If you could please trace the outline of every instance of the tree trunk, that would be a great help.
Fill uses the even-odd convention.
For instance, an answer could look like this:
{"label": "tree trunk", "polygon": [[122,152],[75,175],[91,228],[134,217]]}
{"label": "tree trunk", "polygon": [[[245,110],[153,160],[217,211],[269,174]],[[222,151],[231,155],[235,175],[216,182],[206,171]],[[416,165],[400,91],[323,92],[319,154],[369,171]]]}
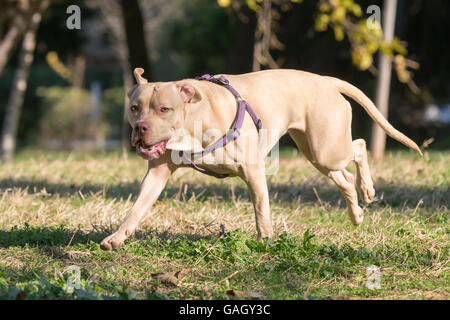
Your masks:
{"label": "tree trunk", "polygon": [[[380,59],[379,64],[379,72],[376,91],[376,104],[383,115],[387,120],[388,116],[391,73],[392,65],[391,58],[387,56],[380,51],[379,56]],[[384,40],[388,42],[392,41],[394,34],[396,15],[397,0],[385,0],[383,8],[383,30]],[[371,142],[371,153],[373,158],[378,160],[383,158],[386,142],[386,133],[377,125],[373,123]]]}
{"label": "tree trunk", "polygon": [[127,93],[133,86],[133,75],[130,63],[130,56],[125,27],[125,19],[121,0],[98,0],[90,2],[93,7],[99,10],[102,21],[106,25],[108,32],[118,51],[121,68],[123,72],[124,100],[123,119],[121,127],[121,141],[122,149],[125,155],[131,147],[130,144],[130,126],[126,117],[126,109],[129,103]]}
{"label": "tree trunk", "polygon": [[8,61],[15,49],[20,39],[24,32],[19,21],[18,23],[14,23],[5,36],[0,45],[0,73],[2,72]]}
{"label": "tree trunk", "polygon": [[128,48],[130,65],[132,70],[137,67],[143,68],[146,72],[146,78],[151,79],[150,64],[144,31],[144,27],[143,20],[138,0],[120,0],[123,14],[123,19],[125,28],[126,40]]}
{"label": "tree trunk", "polygon": [[71,63],[69,69],[70,67],[71,74],[72,76],[70,80],[72,87],[79,89],[83,88],[84,83],[84,79],[86,68],[86,59],[84,55],[78,55],[73,59],[73,63]]}
{"label": "tree trunk", "polygon": [[17,68],[14,78],[10,97],[6,109],[3,127],[2,138],[2,150],[1,155],[3,163],[11,161],[14,155],[18,125],[27,86],[27,83],[30,67],[33,61],[34,52],[36,45],[36,33],[42,17],[42,10],[33,14],[29,28],[26,32],[23,40]]}
{"label": "tree trunk", "polygon": [[126,108],[128,108],[129,100],[127,93],[133,86],[133,77],[129,69],[129,64],[127,63],[123,68],[122,66],[123,72],[123,80],[125,92],[124,98],[124,102],[123,119],[121,131],[121,139],[122,151],[125,156],[131,147],[130,137],[131,135],[131,129],[130,125],[126,116]]}
{"label": "tree trunk", "polygon": [[232,46],[228,49],[224,71],[224,73],[231,74],[237,74],[251,72],[252,70],[252,63],[255,38],[255,30],[257,21],[255,12],[246,6],[242,8],[242,12],[237,12],[237,24],[235,32],[233,34]]}
{"label": "tree trunk", "polygon": [[252,70],[257,71],[261,70],[261,65],[265,66],[269,68],[274,69],[279,68],[278,64],[274,61],[270,53],[270,45],[272,34],[272,0],[263,0],[262,8],[257,14],[257,25],[255,31],[254,52],[253,59],[253,63]]}
{"label": "tree trunk", "polygon": [[[21,39],[25,32],[29,29],[33,14],[36,12],[42,12],[49,4],[48,0],[35,0],[30,2],[25,7],[24,3],[16,2],[2,3],[2,10],[7,10],[11,6],[15,7],[15,16],[6,34],[1,38],[0,45],[0,75],[13,54]],[[6,23],[3,20],[2,23]]]}
{"label": "tree trunk", "polygon": [[124,152],[131,148],[130,141],[130,126],[127,119],[125,110],[128,106],[128,98],[126,93],[133,87],[133,78],[132,76],[134,68],[139,67],[143,68],[145,70],[146,78],[151,80],[151,65],[148,53],[145,36],[143,19],[141,9],[138,0],[120,0],[123,16],[123,22],[125,34],[125,38],[127,50],[123,50],[124,55],[123,56],[126,60],[122,60],[122,67],[124,71],[123,79],[124,79],[125,96],[124,115],[122,126],[122,148]]}

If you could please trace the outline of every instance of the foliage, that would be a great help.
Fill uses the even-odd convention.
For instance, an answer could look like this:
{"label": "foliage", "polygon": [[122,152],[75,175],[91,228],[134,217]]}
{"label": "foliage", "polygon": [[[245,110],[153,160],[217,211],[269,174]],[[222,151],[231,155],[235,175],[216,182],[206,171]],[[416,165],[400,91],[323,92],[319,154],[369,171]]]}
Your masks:
{"label": "foliage", "polygon": [[[165,59],[161,59],[161,64],[154,68],[162,68],[157,78],[166,81],[174,80],[168,77],[171,73],[173,77],[191,77],[198,74],[211,73],[211,74],[223,72],[225,65],[224,56],[232,44],[230,43],[232,31],[232,27],[226,12],[212,4],[210,0],[196,0],[192,1],[184,1],[182,6],[177,10],[181,10],[182,19],[172,18],[167,21],[160,36],[159,50]],[[167,58],[171,62],[168,66]]]}
{"label": "foliage", "polygon": [[[215,0],[183,0],[174,5],[174,9],[162,16],[170,16],[161,23],[160,34],[150,45],[153,60],[151,74],[160,81],[169,81],[190,77],[204,73],[242,73],[250,71],[253,48],[251,25],[254,25],[254,12],[244,6],[244,1],[233,0],[231,5],[225,8],[220,7]],[[409,54],[422,66],[414,75],[414,79],[423,93],[429,93],[430,99],[414,95],[394,78],[392,83],[391,102],[397,108],[392,108],[388,118],[394,126],[418,142],[433,136],[437,140],[432,146],[439,144],[444,148],[448,148],[447,130],[423,123],[424,105],[431,103],[442,105],[448,103],[448,73],[450,61],[443,53],[449,50],[445,30],[449,28],[448,14],[450,2],[441,0],[427,1],[414,1],[414,5],[404,7],[399,1],[399,10],[403,11],[398,21],[401,39],[407,41]],[[19,149],[37,144],[40,132],[40,121],[46,108],[36,93],[37,87],[66,86],[67,82],[51,69],[46,60],[47,53],[54,51],[68,69],[75,56],[85,52],[87,56],[87,65],[84,82],[87,86],[94,81],[100,81],[103,89],[121,86],[124,79],[118,63],[108,59],[92,59],[90,51],[85,51],[89,46],[89,34],[96,31],[88,27],[78,31],[68,31],[65,24],[67,18],[66,9],[72,2],[66,0],[51,4],[43,17],[38,36],[38,45],[30,75],[23,110],[19,124],[17,145]],[[280,0],[273,0],[274,8],[279,11],[279,29],[274,31],[285,46],[283,52],[271,47],[276,62],[284,60],[282,66],[322,74],[332,75],[347,80],[356,85],[370,97],[374,94],[375,81],[369,72],[359,72],[358,68],[352,68],[352,59],[350,43],[346,34],[343,41],[334,41],[334,30],[330,25],[327,32],[314,32],[314,20],[320,13],[317,1],[302,1],[301,5],[289,2],[291,9],[285,12],[275,3]],[[2,118],[12,84],[17,57],[13,57],[0,76],[0,118]],[[353,107],[353,132],[356,137],[369,138],[371,121],[360,107]],[[97,23],[98,19],[87,5],[82,8],[84,22],[92,19]],[[101,40],[110,45],[108,52],[114,52],[114,44],[102,36]],[[237,1],[243,5],[240,11],[230,10]],[[371,1],[355,1],[363,10]],[[349,11],[346,16],[357,22],[360,18],[355,16]],[[116,136],[117,130],[111,127],[108,132],[108,136]],[[120,123],[115,121],[111,124],[115,127]],[[409,57],[405,57],[405,64],[409,63]],[[394,63],[395,69],[402,64]],[[398,58],[403,57],[395,53]],[[373,4],[382,4],[377,1]]]}
{"label": "foliage", "polygon": [[405,58],[407,53],[406,44],[396,37],[391,41],[387,42],[383,40],[383,33],[379,20],[362,18],[363,14],[361,7],[353,0],[321,0],[319,3],[319,13],[316,18],[315,23],[315,29],[318,31],[326,31],[329,27],[333,29],[336,41],[342,41],[346,34],[350,42],[352,49],[352,59],[354,64],[361,70],[366,70],[373,66],[373,55],[380,51],[393,59],[398,78],[402,82],[407,83],[411,81],[411,72],[406,69],[410,67],[418,68],[418,64],[411,60]]}
{"label": "foliage", "polygon": [[105,129],[105,125],[101,123],[92,123],[91,109],[93,101],[90,93],[86,90],[73,88],[52,86],[47,88],[41,87],[37,89],[37,94],[41,99],[43,114],[41,121],[41,137],[43,141],[57,140],[65,142],[72,142],[78,140],[86,140],[104,136]]}
{"label": "foliage", "polygon": [[102,110],[102,117],[104,122],[108,124],[107,131],[107,136],[110,138],[120,139],[121,137],[120,133],[123,121],[124,111],[124,101],[125,93],[124,88],[121,86],[107,89],[103,91]]}
{"label": "foliage", "polygon": [[60,59],[56,51],[49,51],[46,56],[46,60],[48,64],[52,69],[54,71],[62,78],[70,83],[70,79],[72,76],[71,71],[64,64]]}
{"label": "foliage", "polygon": [[[383,41],[383,33],[379,22],[374,19],[369,20],[363,17],[363,13],[360,5],[353,0],[320,0],[318,3],[318,12],[314,21],[316,31],[321,32],[328,30],[329,28],[333,30],[336,41],[342,41],[347,34],[351,47],[351,54],[353,63],[359,70],[366,70],[373,67],[373,56],[380,51],[392,58],[399,81],[409,84],[411,88],[416,88],[412,81],[412,75],[408,68],[418,69],[418,63],[409,59],[405,58],[407,52],[406,47],[406,43],[396,37],[390,42]],[[217,0],[220,7],[228,7],[234,5],[239,9],[242,4],[242,0]],[[263,4],[263,0],[245,0],[245,4],[254,11],[259,12]],[[287,3],[302,3],[304,0],[274,0],[273,2],[285,8]],[[272,18],[280,15],[274,11]]]}
{"label": "foliage", "polygon": [[[342,277],[355,277],[367,267],[374,265],[380,266],[386,263],[384,260],[386,256],[391,256],[394,263],[398,263],[411,272],[418,272],[423,267],[432,266],[437,258],[444,262],[449,253],[444,251],[442,258],[432,251],[418,252],[408,244],[404,245],[405,255],[397,256],[395,248],[379,248],[355,247],[348,243],[338,246],[332,243],[318,244],[311,240],[316,236],[308,229],[301,239],[284,231],[277,239],[259,242],[240,230],[235,230],[218,239],[204,239],[193,241],[187,237],[163,240],[154,237],[132,244],[116,253],[111,254],[98,252],[98,246],[90,241],[86,236],[82,237],[81,244],[76,245],[77,250],[89,250],[99,262],[123,255],[140,256],[151,256],[154,261],[163,257],[175,263],[181,261],[196,268],[183,281],[187,283],[194,281],[196,270],[210,270],[214,275],[218,267],[228,270],[246,271],[235,277],[233,283],[239,288],[258,278],[265,278],[268,283],[279,284],[289,279],[299,279],[298,288],[289,289],[292,298],[318,298],[320,290],[309,291],[300,283],[317,279],[323,282]],[[67,286],[67,275],[62,275],[48,279],[44,277],[36,278],[31,277],[12,286],[3,279],[0,283],[0,298],[7,299],[160,299],[170,298],[159,293],[158,289],[147,289],[138,291],[126,285],[107,283],[92,286],[83,271],[80,289],[72,289]],[[225,298],[225,291],[232,287],[228,279],[222,287],[217,289],[213,294],[215,298]],[[267,290],[263,294],[278,298],[283,297],[283,291]],[[371,294],[371,290],[364,288],[353,292],[363,296]],[[1,277],[7,278],[12,275],[6,270],[0,272]],[[156,287],[164,285],[157,280],[153,280]],[[24,242],[34,243],[24,234]],[[36,228],[42,234],[42,228]],[[11,232],[21,231],[17,228]],[[2,239],[1,244],[6,245]]]}

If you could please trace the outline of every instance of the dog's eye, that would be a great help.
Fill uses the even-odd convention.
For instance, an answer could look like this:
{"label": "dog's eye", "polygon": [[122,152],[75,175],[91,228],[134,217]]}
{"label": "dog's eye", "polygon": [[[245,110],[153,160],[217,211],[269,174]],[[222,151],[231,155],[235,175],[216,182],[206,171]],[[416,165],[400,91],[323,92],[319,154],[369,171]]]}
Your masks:
{"label": "dog's eye", "polygon": [[136,105],[132,105],[134,106],[131,106],[130,110],[133,112],[137,112],[138,110],[138,106]]}
{"label": "dog's eye", "polygon": [[160,110],[160,112],[164,113],[169,111],[171,109],[167,107],[161,107]]}

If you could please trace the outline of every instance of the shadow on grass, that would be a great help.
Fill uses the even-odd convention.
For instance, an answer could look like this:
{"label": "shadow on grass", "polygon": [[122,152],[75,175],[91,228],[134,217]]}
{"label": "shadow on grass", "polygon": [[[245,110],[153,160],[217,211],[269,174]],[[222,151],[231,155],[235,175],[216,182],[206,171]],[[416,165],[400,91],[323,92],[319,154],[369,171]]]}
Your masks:
{"label": "shadow on grass", "polygon": [[[57,258],[67,258],[67,253],[62,250],[64,247],[68,248],[74,245],[80,244],[84,245],[100,243],[103,239],[114,231],[111,227],[97,226],[93,226],[92,230],[88,232],[74,229],[68,229],[63,226],[55,226],[51,227],[39,226],[31,226],[25,223],[22,227],[15,226],[9,230],[0,230],[0,248],[17,247],[33,247],[42,249],[46,253]],[[185,233],[173,233],[168,230],[160,231],[153,229],[145,232],[139,231],[133,236],[136,239],[144,240],[150,237],[160,240],[172,240],[180,238],[185,238],[189,241],[210,240],[218,237],[220,233],[212,233],[207,235],[196,233],[189,234]]]}
{"label": "shadow on grass", "polygon": [[[85,197],[91,194],[103,195],[107,198],[128,198],[130,194],[135,198],[139,191],[139,183],[130,183],[105,186],[100,184],[87,183],[82,185],[58,183],[52,183],[45,180],[3,179],[0,183],[1,194],[7,190],[18,189],[27,190],[28,194],[38,193],[45,189],[47,193],[63,197],[72,196],[79,196],[80,191]],[[382,199],[377,205],[397,207],[415,208],[420,200],[422,200],[421,207],[430,208],[439,208],[443,207],[450,208],[450,193],[448,188],[432,187],[419,187],[389,184],[384,182],[376,183],[375,186],[378,197]],[[296,183],[291,185],[268,183],[271,201],[293,205],[307,202],[321,202],[333,207],[343,208],[346,202],[334,185],[325,183],[318,180],[309,180],[302,183]],[[189,199],[194,196],[196,201],[205,202],[210,201],[212,197],[227,201],[233,201],[237,200],[250,201],[250,197],[247,188],[240,186],[235,186],[233,191],[228,184],[220,183],[199,184],[185,183],[181,185],[168,185],[163,191],[159,199],[163,200],[174,199],[180,200]]]}
{"label": "shadow on grass", "polygon": [[109,232],[97,231],[93,231],[88,233],[77,230],[70,230],[62,226],[56,227],[30,226],[26,224],[20,227],[16,226],[8,230],[0,230],[0,247],[10,247],[15,246],[22,247],[26,246],[43,248],[44,250],[49,249],[46,247],[52,247],[52,248],[78,244],[87,244],[92,241],[97,242],[107,236]]}

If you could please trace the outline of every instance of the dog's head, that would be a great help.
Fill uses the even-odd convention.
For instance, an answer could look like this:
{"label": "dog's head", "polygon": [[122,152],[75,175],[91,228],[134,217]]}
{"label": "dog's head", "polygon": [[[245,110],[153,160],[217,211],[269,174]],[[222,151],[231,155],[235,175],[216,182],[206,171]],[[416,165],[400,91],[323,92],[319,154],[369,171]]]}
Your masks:
{"label": "dog's head", "polygon": [[191,81],[184,81],[161,83],[149,83],[142,75],[144,71],[142,68],[135,68],[134,73],[137,83],[128,94],[130,101],[126,112],[128,120],[133,129],[131,139],[132,146],[136,147],[137,153],[142,157],[149,160],[159,158],[166,150],[167,142],[171,139],[174,134],[175,130],[182,127],[187,104],[199,102],[202,98],[200,94]]}

